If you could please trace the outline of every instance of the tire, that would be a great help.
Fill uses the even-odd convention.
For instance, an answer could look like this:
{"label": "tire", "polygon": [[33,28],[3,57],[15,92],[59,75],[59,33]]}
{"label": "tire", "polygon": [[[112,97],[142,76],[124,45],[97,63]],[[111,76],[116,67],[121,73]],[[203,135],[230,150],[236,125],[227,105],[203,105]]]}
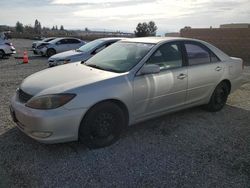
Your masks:
{"label": "tire", "polygon": [[50,48],[50,49],[47,50],[46,54],[49,58],[50,57],[56,54],[56,53],[55,49]]}
{"label": "tire", "polygon": [[82,121],[80,125],[79,132],[79,140],[83,143],[89,148],[93,149],[105,147],[110,145],[117,141],[119,138],[126,125],[126,121],[124,113],[121,108],[114,103],[110,102],[104,102],[99,104],[98,104],[89,110],[86,115]]}
{"label": "tire", "polygon": [[225,105],[226,104],[229,93],[229,87],[227,83],[223,82],[221,82],[215,89],[211,97],[209,102],[205,107],[206,110],[212,112],[216,112],[221,110]]}
{"label": "tire", "polygon": [[3,59],[5,55],[4,51],[2,50],[0,50],[0,59]]}

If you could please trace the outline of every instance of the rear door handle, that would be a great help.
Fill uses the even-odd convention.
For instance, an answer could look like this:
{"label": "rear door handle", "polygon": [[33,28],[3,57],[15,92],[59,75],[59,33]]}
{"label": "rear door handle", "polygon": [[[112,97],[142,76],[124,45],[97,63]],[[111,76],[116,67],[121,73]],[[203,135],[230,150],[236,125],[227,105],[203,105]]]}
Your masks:
{"label": "rear door handle", "polygon": [[218,66],[214,69],[217,71],[221,71],[222,69],[222,67]]}
{"label": "rear door handle", "polygon": [[187,77],[187,75],[182,73],[178,75],[177,78],[178,79],[182,80]]}

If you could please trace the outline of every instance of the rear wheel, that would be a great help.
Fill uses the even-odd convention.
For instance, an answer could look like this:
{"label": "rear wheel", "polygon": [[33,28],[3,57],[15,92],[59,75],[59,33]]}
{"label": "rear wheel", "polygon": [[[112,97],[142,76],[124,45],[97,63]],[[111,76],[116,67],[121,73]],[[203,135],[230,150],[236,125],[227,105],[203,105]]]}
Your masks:
{"label": "rear wheel", "polygon": [[79,140],[84,143],[87,147],[92,148],[99,148],[111,145],[113,143],[119,139],[119,137],[123,130],[126,124],[126,120],[123,112],[120,107],[115,104],[111,102],[104,102],[100,104],[98,104],[88,111],[81,123],[79,130]]}
{"label": "rear wheel", "polygon": [[47,56],[50,57],[56,54],[56,51],[53,49],[51,48],[47,50]]}
{"label": "rear wheel", "polygon": [[229,87],[226,82],[221,82],[215,89],[211,97],[209,102],[205,107],[205,109],[211,112],[213,112],[220,111],[224,106],[226,104],[229,93]]}

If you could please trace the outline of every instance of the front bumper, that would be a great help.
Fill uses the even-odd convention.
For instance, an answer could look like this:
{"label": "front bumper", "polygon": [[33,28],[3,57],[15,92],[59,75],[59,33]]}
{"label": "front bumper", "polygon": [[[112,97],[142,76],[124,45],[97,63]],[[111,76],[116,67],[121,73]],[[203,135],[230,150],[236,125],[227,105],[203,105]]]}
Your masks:
{"label": "front bumper", "polygon": [[78,139],[78,131],[80,123],[87,109],[79,109],[69,110],[62,107],[56,109],[50,110],[42,110],[32,109],[25,106],[24,103],[19,102],[16,95],[12,99],[10,109],[13,120],[17,125],[20,130],[30,137],[40,142],[45,143],[59,143],[64,142],[73,141]]}
{"label": "front bumper", "polygon": [[5,54],[8,55],[16,54],[16,49],[12,46],[9,48],[5,49]]}
{"label": "front bumper", "polygon": [[37,55],[38,54],[39,54],[43,56],[45,56],[47,51],[47,49],[48,48],[44,47],[40,49],[38,48],[36,48]]}

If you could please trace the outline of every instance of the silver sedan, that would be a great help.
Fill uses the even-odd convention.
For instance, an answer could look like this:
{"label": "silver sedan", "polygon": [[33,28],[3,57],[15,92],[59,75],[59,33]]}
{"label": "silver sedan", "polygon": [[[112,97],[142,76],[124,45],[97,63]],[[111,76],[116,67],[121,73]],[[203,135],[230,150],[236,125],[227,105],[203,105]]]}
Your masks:
{"label": "silver sedan", "polygon": [[135,38],[122,40],[108,47],[97,54],[84,63],[68,64],[39,72],[30,76],[23,81],[11,101],[10,110],[13,118],[20,130],[38,141],[45,143],[54,143],[80,140],[89,147],[96,148],[107,146],[116,141],[126,126],[134,124],[160,115],[194,106],[204,105],[205,109],[212,112],[221,110],[226,103],[228,95],[240,86],[243,63],[241,59],[230,57],[217,48],[203,41],[183,38]]}
{"label": "silver sedan", "polygon": [[73,50],[68,51],[57,54],[52,56],[48,59],[48,63],[49,67],[53,67],[59,65],[81,61],[85,61],[92,57],[92,56],[96,54],[105,48],[114,43],[122,39],[123,38],[100,38],[102,39],[97,39],[86,44],[80,47],[79,49]]}

